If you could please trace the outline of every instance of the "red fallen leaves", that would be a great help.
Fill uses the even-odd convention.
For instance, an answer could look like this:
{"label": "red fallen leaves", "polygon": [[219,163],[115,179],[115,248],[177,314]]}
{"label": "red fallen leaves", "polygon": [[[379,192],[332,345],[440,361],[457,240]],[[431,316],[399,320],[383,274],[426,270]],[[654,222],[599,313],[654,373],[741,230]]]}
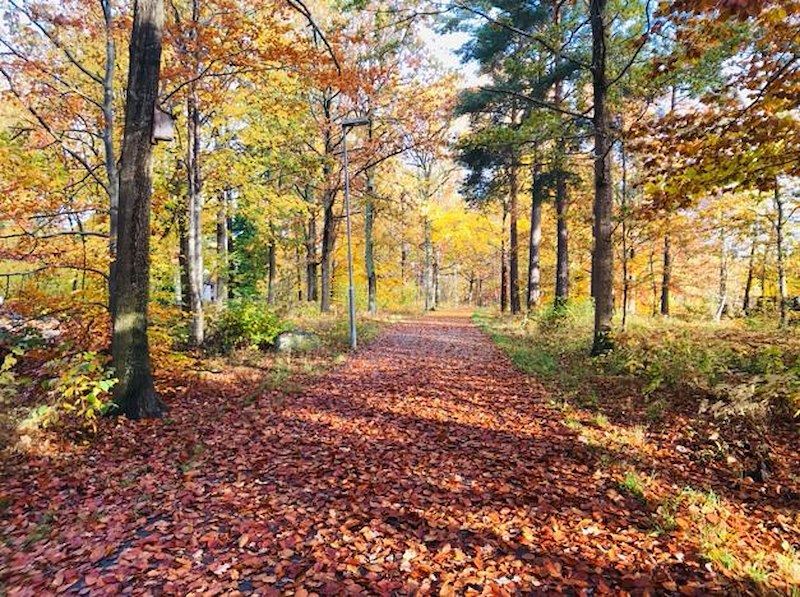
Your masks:
{"label": "red fallen leaves", "polygon": [[[102,436],[91,449],[49,458],[15,457],[5,462],[0,478],[4,509],[0,513],[0,579],[10,595],[60,592],[98,594],[121,592],[182,594],[201,593],[317,594],[370,593],[507,594],[550,591],[616,593],[727,591],[737,581],[709,572],[691,547],[670,536],[653,537],[647,512],[619,492],[615,480],[599,468],[597,452],[577,441],[536,383],[514,371],[484,336],[464,320],[430,319],[395,326],[345,365],[280,405],[271,395],[248,401],[249,388],[232,379],[169,380],[190,388],[185,395],[175,395],[167,420],[155,422],[106,421]],[[769,516],[778,521],[783,510]]]}

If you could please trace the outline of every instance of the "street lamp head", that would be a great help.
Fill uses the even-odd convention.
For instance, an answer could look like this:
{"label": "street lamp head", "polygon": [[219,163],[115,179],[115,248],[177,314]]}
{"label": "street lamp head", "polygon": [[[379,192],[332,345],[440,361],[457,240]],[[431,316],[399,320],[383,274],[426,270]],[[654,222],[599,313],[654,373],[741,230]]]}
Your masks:
{"label": "street lamp head", "polygon": [[370,118],[361,117],[359,118],[350,118],[342,120],[341,125],[344,128],[351,128],[359,126],[365,126],[370,124]]}

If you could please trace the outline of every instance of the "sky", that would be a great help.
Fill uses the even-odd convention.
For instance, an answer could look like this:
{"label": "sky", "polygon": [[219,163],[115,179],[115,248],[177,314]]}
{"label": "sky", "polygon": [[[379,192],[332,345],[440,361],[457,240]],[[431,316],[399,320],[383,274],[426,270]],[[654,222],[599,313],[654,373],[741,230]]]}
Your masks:
{"label": "sky", "polygon": [[462,32],[439,33],[428,27],[424,27],[421,32],[421,36],[431,52],[442,64],[446,69],[455,71],[461,74],[461,87],[472,87],[476,85],[479,78],[477,65],[473,62],[464,65],[457,53],[458,49],[469,40],[469,33]]}

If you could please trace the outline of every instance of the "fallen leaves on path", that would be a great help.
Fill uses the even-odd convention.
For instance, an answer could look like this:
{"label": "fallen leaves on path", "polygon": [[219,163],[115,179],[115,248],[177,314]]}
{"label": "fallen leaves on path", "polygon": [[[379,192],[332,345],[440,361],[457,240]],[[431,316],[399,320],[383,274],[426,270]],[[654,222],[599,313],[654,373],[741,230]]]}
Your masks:
{"label": "fallen leaves on path", "polygon": [[47,592],[114,594],[124,589],[172,594],[259,593],[410,593],[414,592],[511,594],[520,591],[671,592],[704,593],[723,590],[723,580],[688,547],[652,533],[649,513],[620,491],[613,475],[599,466],[597,453],[566,426],[537,383],[517,372],[479,331],[464,319],[432,318],[392,326],[372,345],[295,396],[276,404],[269,392],[253,400],[246,387],[228,379],[188,382],[189,390],[174,396],[163,390],[172,407],[165,421],[109,423],[96,444],[57,456],[18,456],[6,462],[2,476],[0,577],[10,595],[38,595]]}

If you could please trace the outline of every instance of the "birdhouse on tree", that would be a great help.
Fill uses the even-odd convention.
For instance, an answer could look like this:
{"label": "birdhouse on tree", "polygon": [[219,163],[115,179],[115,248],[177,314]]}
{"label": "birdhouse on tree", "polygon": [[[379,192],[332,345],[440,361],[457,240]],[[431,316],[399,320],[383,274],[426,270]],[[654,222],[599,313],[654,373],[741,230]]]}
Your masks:
{"label": "birdhouse on tree", "polygon": [[162,141],[173,141],[175,137],[175,119],[173,115],[156,105],[154,109],[154,113],[151,140],[153,144]]}

